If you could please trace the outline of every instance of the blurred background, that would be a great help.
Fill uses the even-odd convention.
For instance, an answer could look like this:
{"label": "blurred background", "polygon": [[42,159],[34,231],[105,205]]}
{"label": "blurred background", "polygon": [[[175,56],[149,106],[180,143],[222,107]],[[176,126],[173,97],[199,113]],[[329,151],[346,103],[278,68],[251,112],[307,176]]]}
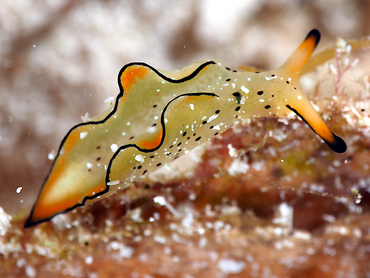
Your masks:
{"label": "blurred background", "polygon": [[200,60],[213,59],[233,68],[243,64],[267,69],[279,67],[300,43],[312,28],[318,28],[323,36],[318,50],[333,45],[337,36],[347,39],[359,38],[370,34],[369,16],[370,12],[370,0],[275,0],[240,0],[232,1],[198,0],[176,1],[154,0],[90,0],[35,0],[31,1],[15,0],[1,0],[0,5],[0,205],[9,214],[31,206],[52,163],[48,156],[52,151],[56,152],[63,137],[71,127],[81,121],[81,117],[87,113],[93,116],[107,109],[105,98],[118,95],[117,76],[120,68],[129,62],[141,61],[163,70],[175,70]]}

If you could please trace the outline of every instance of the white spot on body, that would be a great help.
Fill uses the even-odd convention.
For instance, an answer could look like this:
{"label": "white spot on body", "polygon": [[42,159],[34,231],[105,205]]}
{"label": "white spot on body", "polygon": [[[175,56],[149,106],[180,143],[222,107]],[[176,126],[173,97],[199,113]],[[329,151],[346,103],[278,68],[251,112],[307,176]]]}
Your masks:
{"label": "white spot on body", "polygon": [[118,180],[114,180],[116,181],[111,181],[106,184],[109,186],[116,185],[120,183],[120,181]]}
{"label": "white spot on body", "polygon": [[118,148],[117,144],[112,144],[110,148],[111,148],[112,152],[116,152]]}
{"label": "white spot on body", "polygon": [[189,104],[190,109],[193,110],[194,110],[194,104]]}
{"label": "white spot on body", "polygon": [[242,91],[247,94],[249,93],[249,89],[248,89],[243,85],[242,84],[241,89]]}
{"label": "white spot on body", "polygon": [[266,75],[265,79],[268,80],[276,79],[277,78],[276,74],[275,76],[267,77]]}
{"label": "white spot on body", "polygon": [[88,133],[89,132],[81,132],[80,135],[80,139],[82,139],[86,137]]}
{"label": "white spot on body", "polygon": [[210,117],[209,118],[207,121],[208,123],[212,121],[218,117],[217,113],[216,115],[213,115]]}
{"label": "white spot on body", "polygon": [[150,133],[154,133],[156,131],[156,127],[152,126],[151,126],[147,128],[147,132]]}
{"label": "white spot on body", "polygon": [[144,162],[144,157],[143,156],[139,154],[140,155],[136,155],[135,158],[135,160],[139,162]]}
{"label": "white spot on body", "polygon": [[93,164],[88,162],[89,163],[86,163],[87,168],[90,169],[93,167]]}

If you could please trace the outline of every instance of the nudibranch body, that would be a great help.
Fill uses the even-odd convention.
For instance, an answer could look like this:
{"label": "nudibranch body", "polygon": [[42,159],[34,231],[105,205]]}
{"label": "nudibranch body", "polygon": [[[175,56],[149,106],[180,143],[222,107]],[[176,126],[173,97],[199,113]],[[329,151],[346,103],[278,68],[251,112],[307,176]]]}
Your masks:
{"label": "nudibranch body", "polygon": [[320,33],[316,30],[312,30],[300,46],[281,67],[273,71],[261,72],[239,72],[233,71],[214,61],[199,62],[177,71],[171,72],[159,71],[144,63],[132,63],[123,67],[119,74],[118,80],[120,91],[113,106],[106,112],[90,121],[79,124],[73,127],[64,138],[51,168],[25,226],[28,227],[50,219],[57,214],[71,210],[103,195],[107,196],[121,189],[126,188],[163,165],[172,161],[202,143],[210,140],[230,127],[235,121],[254,117],[281,116],[293,112],[300,116],[334,151],[342,153],[346,150],[346,143],[330,131],[300,89],[299,82],[299,73],[315,48],[320,38]]}

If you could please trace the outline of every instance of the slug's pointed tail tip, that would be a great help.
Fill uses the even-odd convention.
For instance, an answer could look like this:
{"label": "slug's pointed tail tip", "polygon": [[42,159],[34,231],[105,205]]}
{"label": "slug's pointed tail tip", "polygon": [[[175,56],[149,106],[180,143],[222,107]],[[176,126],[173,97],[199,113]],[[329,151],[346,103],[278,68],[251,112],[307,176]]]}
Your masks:
{"label": "slug's pointed tail tip", "polygon": [[308,34],[306,38],[305,37],[305,42],[308,38],[309,39],[312,37],[313,38],[315,42],[315,46],[317,46],[318,42],[319,43],[321,36],[320,32],[316,29],[312,29]]}
{"label": "slug's pointed tail tip", "polygon": [[330,142],[325,140],[326,144],[334,151],[338,153],[343,153],[347,150],[347,146],[345,142],[342,138],[338,136],[333,133],[332,134],[334,138],[333,142]]}
{"label": "slug's pointed tail tip", "polygon": [[29,228],[38,224],[45,221],[50,220],[48,219],[36,219],[35,220],[33,211],[32,209],[31,213],[24,224],[24,228]]}
{"label": "slug's pointed tail tip", "polygon": [[25,223],[24,224],[24,228],[28,228],[33,226],[37,224],[37,222],[34,222],[32,219],[32,213],[27,219]]}

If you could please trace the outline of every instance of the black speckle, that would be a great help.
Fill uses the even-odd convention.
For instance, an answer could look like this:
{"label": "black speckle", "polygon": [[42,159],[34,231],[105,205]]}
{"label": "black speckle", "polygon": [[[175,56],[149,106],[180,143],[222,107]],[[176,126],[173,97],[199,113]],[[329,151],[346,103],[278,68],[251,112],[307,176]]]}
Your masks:
{"label": "black speckle", "polygon": [[88,169],[88,172],[91,172],[91,169]]}
{"label": "black speckle", "polygon": [[159,163],[155,166],[158,167],[162,165],[163,164]]}
{"label": "black speckle", "polygon": [[232,80],[231,79],[229,78],[224,81],[228,82]]}
{"label": "black speckle", "polygon": [[165,153],[167,156],[171,154],[171,152],[167,152]]}
{"label": "black speckle", "polygon": [[146,169],[143,173],[144,176],[147,172],[147,171]]}
{"label": "black speckle", "polygon": [[178,152],[181,152],[182,150],[183,149],[179,149]]}
{"label": "black speckle", "polygon": [[[144,187],[144,189],[149,189],[151,187],[147,184],[145,184]],[[146,171],[144,171],[143,175],[144,175]]]}
{"label": "black speckle", "polygon": [[259,95],[263,95],[263,91],[258,91],[257,94]]}
{"label": "black speckle", "polygon": [[234,73],[238,71],[234,70],[233,70]]}
{"label": "black speckle", "polygon": [[100,161],[101,157],[99,157],[95,160],[97,161]]}
{"label": "black speckle", "polygon": [[176,145],[179,146],[183,143],[181,142],[180,142]]}
{"label": "black speckle", "polygon": [[153,127],[154,127],[158,124],[155,123],[150,126]]}
{"label": "black speckle", "polygon": [[176,156],[175,158],[174,156],[174,160],[178,159],[179,157],[180,156]]}
{"label": "black speckle", "polygon": [[200,137],[199,137],[194,140],[197,141],[198,141],[202,138]]}
{"label": "black speckle", "polygon": [[133,167],[133,170],[136,170],[137,167],[135,167],[137,166]]}
{"label": "black speckle", "polygon": [[215,113],[215,114],[219,114],[220,112],[220,110],[216,110]]}
{"label": "black speckle", "polygon": [[270,105],[266,105],[265,108],[266,109],[268,109],[272,107]]}
{"label": "black speckle", "polygon": [[235,109],[235,111],[239,111],[241,107],[239,106],[238,105]]}
{"label": "black speckle", "polygon": [[156,156],[152,155],[151,154],[150,158],[154,158]]}
{"label": "black speckle", "polygon": [[85,246],[87,246],[89,245],[89,242],[85,241],[84,245],[85,243]]}
{"label": "black speckle", "polygon": [[191,139],[190,138],[190,137],[191,136],[187,137],[187,140]]}
{"label": "black speckle", "polygon": [[140,165],[136,168],[141,169],[143,167]]}
{"label": "black speckle", "polygon": [[131,140],[135,137],[133,136],[128,139]]}
{"label": "black speckle", "polygon": [[298,88],[294,87],[294,91],[295,90]]}
{"label": "black speckle", "polygon": [[225,69],[230,71],[231,69],[228,67],[224,67],[227,68]]}
{"label": "black speckle", "polygon": [[363,108],[359,111],[364,112],[365,112],[365,109]]}
{"label": "black speckle", "polygon": [[218,135],[218,133],[217,131],[214,135],[214,136]]}
{"label": "black speckle", "polygon": [[241,100],[241,94],[239,92],[235,92],[231,95],[235,96],[237,104],[238,103],[239,104]]}
{"label": "black speckle", "polygon": [[186,131],[185,131],[182,136],[185,137],[187,133]]}
{"label": "black speckle", "polygon": [[274,95],[271,96],[274,97]]}
{"label": "black speckle", "polygon": [[289,81],[286,81],[287,84],[289,84]]}
{"label": "black speckle", "polygon": [[240,116],[236,115],[235,118],[238,118]]}
{"label": "black speckle", "polygon": [[97,146],[96,149],[100,149],[101,147],[102,146]]}
{"label": "black speckle", "polygon": [[206,124],[207,122],[208,121],[203,121],[202,124]]}
{"label": "black speckle", "polygon": [[193,136],[196,136],[196,133],[193,133]]}
{"label": "black speckle", "polygon": [[174,146],[172,145],[168,148],[172,148]]}
{"label": "black speckle", "polygon": [[261,72],[257,71],[254,73],[258,74]]}
{"label": "black speckle", "polygon": [[153,104],[153,108],[156,108],[157,107],[156,103],[154,106]]}
{"label": "black speckle", "polygon": [[215,126],[210,126],[210,129],[213,129],[214,127]]}
{"label": "black speckle", "polygon": [[277,75],[273,74],[272,73],[271,77],[275,77]]}

